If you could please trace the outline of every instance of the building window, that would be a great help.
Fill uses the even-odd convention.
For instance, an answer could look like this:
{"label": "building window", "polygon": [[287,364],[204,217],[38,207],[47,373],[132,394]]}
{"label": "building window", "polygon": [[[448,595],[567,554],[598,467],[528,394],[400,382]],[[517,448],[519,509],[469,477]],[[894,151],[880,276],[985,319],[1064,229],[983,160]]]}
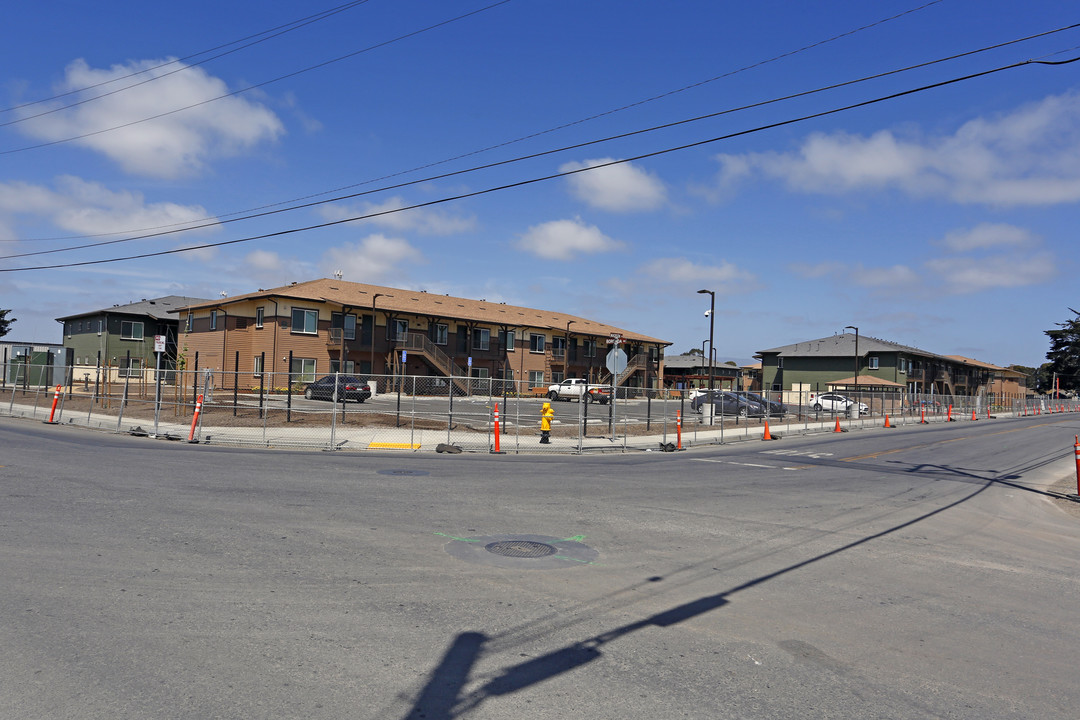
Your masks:
{"label": "building window", "polygon": [[490,347],[490,330],[485,328],[474,328],[472,333],[473,337],[472,345],[472,349],[476,350],[487,351]]}
{"label": "building window", "polygon": [[256,307],[255,324],[255,329],[262,329],[264,326],[264,315],[265,311],[264,307]]}
{"label": "building window", "polygon": [[595,340],[584,340],[583,343],[584,357],[596,357],[597,344]]}
{"label": "building window", "polygon": [[875,370],[879,369],[879,358],[876,356],[870,356],[868,360],[868,368],[871,370]]}
{"label": "building window", "polygon": [[356,334],[356,314],[343,315],[342,313],[332,313],[331,324],[331,328],[343,329],[343,335],[345,340],[355,340]]}
{"label": "building window", "polygon": [[448,324],[438,323],[434,325],[434,337],[433,342],[437,345],[447,345],[448,341]]}
{"label": "building window", "polygon": [[486,379],[490,377],[490,372],[488,368],[476,367],[471,369],[471,376],[475,378],[482,379]]}
{"label": "building window", "polygon": [[498,334],[500,344],[505,351],[513,351],[515,348],[515,342],[516,334],[514,330],[500,330]]}
{"label": "building window", "polygon": [[189,333],[192,332],[194,319],[194,316],[192,312],[188,312],[186,320],[186,329],[185,331]]}
{"label": "building window", "polygon": [[104,331],[105,327],[105,322],[102,318],[98,322],[98,335],[99,335]]}
{"label": "building window", "polygon": [[541,353],[545,351],[545,345],[546,337],[542,334],[530,333],[530,352],[534,352]]}
{"label": "building window", "polygon": [[309,383],[315,381],[316,365],[316,360],[311,358],[295,358],[294,356],[290,370],[292,383]]}
{"label": "building window", "polygon": [[906,362],[907,362],[904,358],[900,358],[898,362],[898,371],[901,375],[906,373]]}
{"label": "building window", "polygon": [[130,361],[126,358],[120,360],[120,366],[118,372],[118,377],[137,377],[141,374],[142,366],[142,358],[130,358]]}
{"label": "building window", "polygon": [[298,308],[292,308],[292,322],[291,333],[296,334],[309,334],[314,335],[318,333],[318,310]]}
{"label": "building window", "polygon": [[143,333],[143,323],[140,321],[121,321],[121,338],[127,340],[142,340],[144,336]]}
{"label": "building window", "polygon": [[331,359],[330,364],[330,373],[336,373],[341,372],[347,374],[353,374],[355,371],[354,361],[350,360],[345,360],[344,370],[340,370],[340,361]]}
{"label": "building window", "polygon": [[565,373],[561,371],[552,371],[552,383],[555,384],[561,383],[565,378]]}
{"label": "building window", "polygon": [[72,333],[72,329],[73,323],[65,323],[65,325],[66,333],[67,337],[71,337]]}
{"label": "building window", "polygon": [[261,354],[254,356],[253,361],[253,377],[261,377],[263,370],[262,366],[262,362],[263,358]]}
{"label": "building window", "polygon": [[782,388],[780,383],[773,383],[772,386],[772,391],[777,392],[781,392]]}
{"label": "building window", "polygon": [[529,380],[530,386],[542,386],[545,384],[544,379],[544,371],[529,371]]}
{"label": "building window", "polygon": [[566,356],[566,338],[563,336],[554,336],[552,339],[552,352],[553,358],[562,359]]}
{"label": "building window", "polygon": [[210,310],[210,317],[209,330],[216,330],[218,323],[218,310]]}
{"label": "building window", "polygon": [[783,358],[778,356],[777,361],[777,369],[783,369]]}
{"label": "building window", "polygon": [[408,320],[399,320],[401,319],[392,321],[393,335],[390,339],[399,342],[403,342],[407,339],[408,329]]}

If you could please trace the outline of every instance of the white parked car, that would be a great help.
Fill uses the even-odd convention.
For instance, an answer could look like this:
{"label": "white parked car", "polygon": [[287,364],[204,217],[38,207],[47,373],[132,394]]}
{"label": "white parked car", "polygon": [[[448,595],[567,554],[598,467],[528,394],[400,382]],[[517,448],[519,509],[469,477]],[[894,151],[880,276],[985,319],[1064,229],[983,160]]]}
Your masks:
{"label": "white parked car", "polygon": [[[848,413],[851,406],[855,401],[845,396],[834,393],[829,393],[819,394],[811,393],[809,397],[809,404],[812,409],[816,411],[823,411],[837,413]],[[859,414],[867,414],[869,410],[868,406],[864,403],[859,402]]]}

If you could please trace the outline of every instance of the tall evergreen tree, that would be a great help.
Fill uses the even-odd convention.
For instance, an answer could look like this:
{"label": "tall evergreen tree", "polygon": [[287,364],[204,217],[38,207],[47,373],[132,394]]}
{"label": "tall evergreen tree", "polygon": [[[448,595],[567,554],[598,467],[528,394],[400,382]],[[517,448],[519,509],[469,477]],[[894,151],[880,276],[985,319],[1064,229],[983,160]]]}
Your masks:
{"label": "tall evergreen tree", "polygon": [[15,317],[8,319],[7,315],[12,311],[8,309],[0,309],[0,337],[5,336],[10,330],[10,325],[16,321]]}
{"label": "tall evergreen tree", "polygon": [[1080,386],[1080,312],[1069,307],[1076,317],[1063,323],[1055,323],[1058,329],[1048,330],[1044,333],[1050,338],[1050,349],[1045,356],[1050,361],[1048,371],[1056,375],[1060,388],[1064,390],[1074,389]]}

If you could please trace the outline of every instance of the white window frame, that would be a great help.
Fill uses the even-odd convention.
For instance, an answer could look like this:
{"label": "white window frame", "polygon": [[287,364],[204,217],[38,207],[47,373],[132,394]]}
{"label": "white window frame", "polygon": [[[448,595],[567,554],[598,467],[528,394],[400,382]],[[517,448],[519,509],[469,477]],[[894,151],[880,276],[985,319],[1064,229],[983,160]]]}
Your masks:
{"label": "white window frame", "polygon": [[194,319],[194,313],[189,311],[187,314],[186,325],[186,332],[190,333],[193,329]]}
{"label": "white window frame", "polygon": [[253,357],[253,377],[257,378],[262,376],[263,369],[262,364],[263,356],[260,354]]}
{"label": "white window frame", "polygon": [[[144,339],[144,323],[140,321],[121,320],[121,340],[131,340],[140,341]],[[138,328],[138,336],[134,336],[136,327]],[[127,326],[127,332],[124,331]]]}
{"label": "white window frame", "polygon": [[345,370],[339,370],[339,360],[335,359],[330,359],[330,373],[333,374],[340,372],[347,375],[355,375],[355,362],[351,360],[345,360]]}
{"label": "white window frame", "polygon": [[783,369],[783,358],[778,356],[777,361],[777,369]]}
{"label": "white window frame", "polygon": [[264,327],[265,309],[262,305],[256,308],[255,323],[255,329],[261,329]]}
{"label": "white window frame", "polygon": [[530,333],[530,353],[544,353],[546,344],[546,336],[542,333]]}
{"label": "white window frame", "polygon": [[387,339],[397,342],[404,342],[407,338],[409,326],[409,321],[406,319],[394,319],[392,322],[393,336]]}
{"label": "white window frame", "polygon": [[878,356],[870,356],[868,359],[868,370],[876,370],[880,369],[880,362]]}
{"label": "white window frame", "polygon": [[472,333],[472,350],[486,351],[490,349],[490,329],[486,328],[473,328]]}
{"label": "white window frame", "polygon": [[317,361],[313,358],[294,357],[290,369],[290,380],[294,383],[309,383],[315,381],[317,374]]}
{"label": "white window frame", "polygon": [[543,386],[546,384],[544,378],[544,370],[529,370],[529,386],[532,387]]}
{"label": "white window frame", "polygon": [[[291,317],[290,330],[291,334],[318,335],[318,318],[319,314],[317,309],[294,307],[291,311]],[[297,330],[297,320],[298,314],[302,314],[301,328]],[[313,318],[313,329],[308,329],[308,321]]]}
{"label": "white window frame", "polygon": [[218,310],[211,310],[210,315],[209,330],[216,330],[218,323]]}
{"label": "white window frame", "polygon": [[597,342],[594,340],[587,339],[583,341],[584,353],[584,357],[596,357]]}
{"label": "white window frame", "polygon": [[434,326],[434,338],[433,340],[434,344],[444,346],[448,344],[448,324],[444,323],[436,323]]}

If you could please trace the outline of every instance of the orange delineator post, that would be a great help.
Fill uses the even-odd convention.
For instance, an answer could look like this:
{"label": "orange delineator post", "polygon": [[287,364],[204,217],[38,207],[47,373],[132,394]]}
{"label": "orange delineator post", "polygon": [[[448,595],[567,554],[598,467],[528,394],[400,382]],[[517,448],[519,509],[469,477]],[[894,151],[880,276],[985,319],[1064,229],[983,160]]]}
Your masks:
{"label": "orange delineator post", "polygon": [[494,451],[496,454],[500,453],[500,426],[498,405],[496,404],[494,411]]}
{"label": "orange delineator post", "polygon": [[189,443],[194,442],[194,436],[196,427],[201,410],[203,401],[203,396],[201,393],[197,398],[196,404],[188,440]]}
{"label": "orange delineator post", "polygon": [[681,411],[677,410],[676,413],[677,442],[677,449],[680,450],[682,449],[681,432]]}
{"label": "orange delineator post", "polygon": [[1074,436],[1075,439],[1074,450],[1076,464],[1077,480],[1077,495],[1080,495],[1080,436]]}
{"label": "orange delineator post", "polygon": [[921,417],[920,424],[928,424],[928,422],[925,417],[925,408],[921,409]]}
{"label": "orange delineator post", "polygon": [[49,417],[47,424],[55,424],[54,417],[57,405],[60,397],[61,391],[61,385],[57,385],[55,389],[54,396]]}
{"label": "orange delineator post", "polygon": [[949,422],[953,421],[952,414],[952,407],[951,403],[948,407],[948,411],[947,420]]}

